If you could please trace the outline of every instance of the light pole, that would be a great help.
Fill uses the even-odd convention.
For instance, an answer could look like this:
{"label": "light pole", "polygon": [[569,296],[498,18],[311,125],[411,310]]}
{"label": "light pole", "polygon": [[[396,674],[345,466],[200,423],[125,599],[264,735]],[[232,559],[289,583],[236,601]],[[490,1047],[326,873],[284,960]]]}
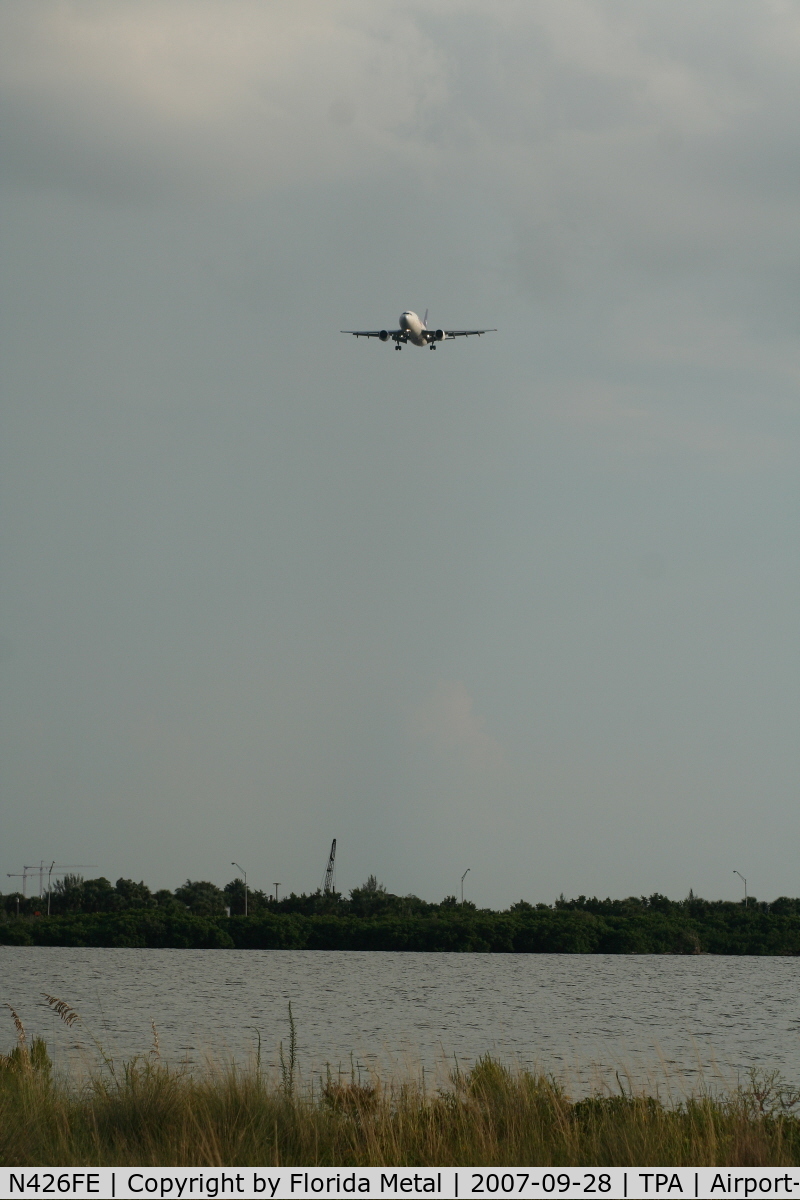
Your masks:
{"label": "light pole", "polygon": [[470,872],[471,868],[467,868],[461,877],[461,903],[463,906],[464,900],[464,881],[466,874]]}
{"label": "light pole", "polygon": [[232,861],[231,864],[237,867],[242,873],[244,881],[244,914],[246,918],[248,914],[248,904],[247,881],[247,875],[243,868],[237,863]]}
{"label": "light pole", "polygon": [[276,905],[278,902],[278,889],[280,885],[280,882],[274,882],[273,885],[275,888],[275,895]]}
{"label": "light pole", "polygon": [[737,874],[743,881],[744,885],[745,903],[745,907],[747,907],[748,898],[747,893],[747,880],[738,870],[734,869],[733,873]]}

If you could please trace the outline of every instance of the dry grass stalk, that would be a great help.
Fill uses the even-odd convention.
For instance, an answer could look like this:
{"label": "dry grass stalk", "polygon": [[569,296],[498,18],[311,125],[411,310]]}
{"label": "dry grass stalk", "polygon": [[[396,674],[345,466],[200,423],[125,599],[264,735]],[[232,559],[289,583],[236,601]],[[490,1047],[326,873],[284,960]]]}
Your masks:
{"label": "dry grass stalk", "polygon": [[363,1085],[355,1083],[339,1084],[328,1082],[323,1088],[323,1096],[326,1103],[333,1109],[354,1114],[360,1114],[374,1111],[378,1102],[378,1091],[374,1085]]}
{"label": "dry grass stalk", "polygon": [[17,1034],[18,1044],[24,1048],[27,1044],[27,1035],[22,1020],[12,1006],[7,1002],[3,1005],[10,1010]]}
{"label": "dry grass stalk", "polygon": [[34,1039],[32,1047],[28,1045],[26,1030],[21,1019],[15,1010],[9,1003],[5,1001],[4,1005],[11,1013],[17,1036],[17,1046],[7,1055],[0,1054],[0,1071],[29,1073],[33,1068],[32,1055],[35,1056],[37,1067],[41,1062],[43,1044],[40,1039]]}
{"label": "dry grass stalk", "polygon": [[66,1002],[57,997],[48,994],[43,992],[46,1002],[67,1026],[72,1027],[73,1024],[80,1019],[79,1013]]}

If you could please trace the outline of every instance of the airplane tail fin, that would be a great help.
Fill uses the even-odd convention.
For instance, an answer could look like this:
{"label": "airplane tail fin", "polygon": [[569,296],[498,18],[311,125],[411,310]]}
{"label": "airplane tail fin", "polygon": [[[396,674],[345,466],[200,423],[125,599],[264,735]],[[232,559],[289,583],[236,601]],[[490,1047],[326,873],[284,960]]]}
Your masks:
{"label": "airplane tail fin", "polygon": [[426,307],[425,314],[423,320],[423,326],[426,330],[427,329],[428,317],[428,311],[429,311]]}

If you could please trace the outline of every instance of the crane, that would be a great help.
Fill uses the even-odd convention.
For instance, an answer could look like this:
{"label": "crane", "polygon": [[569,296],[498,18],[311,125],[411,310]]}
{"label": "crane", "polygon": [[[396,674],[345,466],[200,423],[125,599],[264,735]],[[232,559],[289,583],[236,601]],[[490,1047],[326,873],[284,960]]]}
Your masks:
{"label": "crane", "polygon": [[332,842],[322,889],[323,895],[335,895],[334,869],[336,850],[336,839],[334,838]]}
{"label": "crane", "polygon": [[[74,870],[82,868],[95,867],[97,864],[57,864],[54,860],[49,866],[45,860],[41,860],[38,868],[39,878],[39,890],[38,894],[41,899],[44,895],[44,875],[48,875],[48,893],[52,875],[67,874]],[[22,873],[7,873],[7,877],[22,878],[22,895],[26,898],[27,890],[28,873],[38,870],[34,865],[24,865]]]}
{"label": "crane", "polygon": [[7,877],[22,878],[23,882],[22,887],[22,893],[24,899],[27,894],[27,884],[28,872],[35,870],[35,865],[24,865],[22,873],[7,873]]}

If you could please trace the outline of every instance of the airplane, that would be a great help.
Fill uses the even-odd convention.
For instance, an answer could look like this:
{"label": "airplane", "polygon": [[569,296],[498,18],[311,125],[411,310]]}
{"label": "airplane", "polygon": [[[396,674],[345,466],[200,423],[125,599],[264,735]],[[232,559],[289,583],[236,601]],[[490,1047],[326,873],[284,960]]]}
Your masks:
{"label": "airplane", "polygon": [[422,320],[410,309],[401,314],[399,321],[400,328],[396,330],[360,331],[340,331],[357,337],[378,338],[384,342],[392,339],[395,343],[395,349],[399,350],[410,341],[413,345],[437,349],[437,343],[458,337],[479,336],[487,332],[498,331],[493,329],[451,330],[437,329],[429,330],[427,326],[428,310]]}

